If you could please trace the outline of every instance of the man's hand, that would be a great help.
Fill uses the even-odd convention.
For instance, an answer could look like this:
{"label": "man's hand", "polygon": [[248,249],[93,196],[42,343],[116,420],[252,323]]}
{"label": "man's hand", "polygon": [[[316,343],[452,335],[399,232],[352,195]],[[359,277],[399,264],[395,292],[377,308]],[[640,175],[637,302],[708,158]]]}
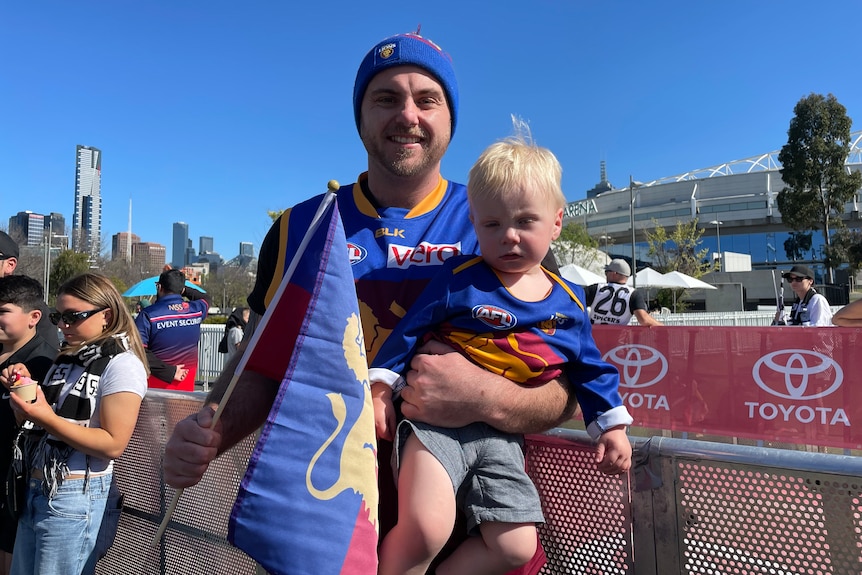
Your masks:
{"label": "man's hand", "polygon": [[473,363],[443,343],[431,340],[423,345],[411,361],[411,369],[406,376],[407,386],[400,392],[404,402],[400,408],[406,418],[448,428],[459,427],[475,422],[484,422],[506,433],[536,433],[545,431],[570,418],[576,406],[573,394],[571,398],[565,381],[554,381],[536,386],[524,386],[492,373]]}
{"label": "man's hand", "polygon": [[411,370],[407,373],[406,380],[408,384],[401,392],[403,403],[401,407],[404,417],[410,419],[448,428],[461,427],[477,421],[483,421],[480,384],[477,379],[492,374],[472,363],[448,346],[440,342],[432,340],[421,346],[411,361]]}
{"label": "man's hand", "polygon": [[173,378],[174,381],[183,381],[187,375],[189,371],[187,368],[184,368],[184,364],[180,364],[176,366],[175,374]]}
{"label": "man's hand", "polygon": [[165,482],[173,488],[182,488],[191,487],[199,482],[209,465],[216,457],[222,441],[222,426],[220,420],[214,429],[210,429],[216,405],[204,405],[200,411],[177,423],[171,436],[166,445],[163,467]]}
{"label": "man's hand", "polygon": [[627,435],[625,426],[618,426],[608,430],[599,437],[596,455],[596,461],[598,470],[609,475],[615,475],[629,471],[631,467],[632,449],[631,444]]}

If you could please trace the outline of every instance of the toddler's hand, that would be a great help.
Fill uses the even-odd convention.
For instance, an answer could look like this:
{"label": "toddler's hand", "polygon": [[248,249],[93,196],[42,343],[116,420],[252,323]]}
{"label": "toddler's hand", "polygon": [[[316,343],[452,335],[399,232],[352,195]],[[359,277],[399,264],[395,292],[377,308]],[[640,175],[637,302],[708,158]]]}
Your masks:
{"label": "toddler's hand", "polygon": [[618,426],[608,430],[599,437],[597,448],[596,461],[599,471],[609,475],[613,475],[628,472],[631,467],[632,447],[625,430],[625,426]]}

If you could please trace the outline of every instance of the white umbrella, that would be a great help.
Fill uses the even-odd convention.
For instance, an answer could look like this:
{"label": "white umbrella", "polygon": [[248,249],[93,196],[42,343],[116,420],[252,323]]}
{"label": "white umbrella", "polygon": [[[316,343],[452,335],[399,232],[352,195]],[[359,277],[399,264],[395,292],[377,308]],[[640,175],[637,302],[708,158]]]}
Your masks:
{"label": "white umbrella", "polygon": [[665,279],[671,282],[677,282],[674,287],[678,287],[688,289],[717,289],[716,287],[703,281],[678,271],[672,271],[663,275]]}
{"label": "white umbrella", "polygon": [[[667,279],[664,275],[649,267],[648,266],[635,274],[636,282],[638,288],[666,288],[679,287],[678,284]],[[627,282],[627,285],[632,285],[632,278],[630,277]]]}
{"label": "white umbrella", "polygon": [[599,283],[604,283],[606,279],[591,271],[575,264],[568,264],[560,268],[560,275],[565,279],[571,282],[582,286],[586,286]]}

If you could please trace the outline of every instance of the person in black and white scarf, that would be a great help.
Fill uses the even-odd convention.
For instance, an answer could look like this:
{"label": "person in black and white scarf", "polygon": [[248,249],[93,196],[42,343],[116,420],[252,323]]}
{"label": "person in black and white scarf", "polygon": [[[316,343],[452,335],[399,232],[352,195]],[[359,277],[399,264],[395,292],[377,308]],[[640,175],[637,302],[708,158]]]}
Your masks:
{"label": "person in black and white scarf", "polygon": [[[26,506],[20,514],[11,572],[46,575],[94,572],[96,562],[111,543],[120,508],[119,493],[113,480],[113,462],[125,449],[133,433],[142,400],[147,390],[147,366],[145,352],[132,318],[116,288],[105,276],[86,272],[59,287],[55,311],[49,315],[63,333],[65,344],[37,393],[36,402],[26,403],[12,393],[12,406],[19,420],[27,423],[19,444],[26,469],[30,469]],[[9,388],[17,377],[30,376],[24,364],[14,364],[0,372],[0,382]],[[114,526],[106,544],[100,534],[103,520]]]}

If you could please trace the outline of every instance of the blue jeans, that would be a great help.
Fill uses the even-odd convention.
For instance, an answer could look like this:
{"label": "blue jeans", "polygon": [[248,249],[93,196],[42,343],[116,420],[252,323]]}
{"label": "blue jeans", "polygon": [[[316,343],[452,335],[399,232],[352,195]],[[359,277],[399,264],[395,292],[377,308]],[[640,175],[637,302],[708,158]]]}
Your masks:
{"label": "blue jeans", "polygon": [[96,544],[109,496],[119,495],[115,485],[112,491],[112,474],[90,477],[86,491],[84,479],[66,479],[58,489],[56,496],[49,500],[43,493],[42,480],[30,479],[26,496],[26,506],[19,519],[17,535],[13,553],[12,574],[25,575],[65,575],[94,573],[97,558],[95,551]]}

